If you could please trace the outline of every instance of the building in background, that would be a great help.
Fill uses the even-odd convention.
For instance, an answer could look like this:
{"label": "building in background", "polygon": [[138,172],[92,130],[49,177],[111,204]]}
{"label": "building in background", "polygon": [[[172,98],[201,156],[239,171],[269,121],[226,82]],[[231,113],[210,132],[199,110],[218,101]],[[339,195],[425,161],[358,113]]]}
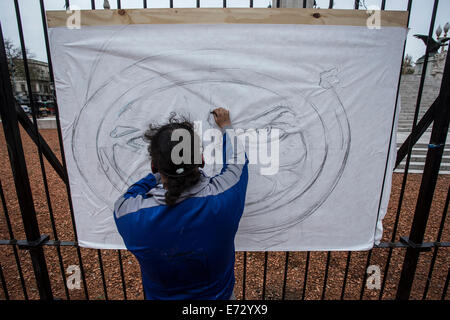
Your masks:
{"label": "building in background", "polygon": [[[33,96],[36,102],[45,102],[49,101],[53,102],[52,87],[50,80],[48,63],[32,59],[28,59],[28,65],[30,73],[31,83],[31,89],[33,93]],[[23,69],[23,59],[14,59],[14,72],[12,78],[12,83],[15,97],[20,102],[26,103],[28,100],[28,91],[25,73]]]}

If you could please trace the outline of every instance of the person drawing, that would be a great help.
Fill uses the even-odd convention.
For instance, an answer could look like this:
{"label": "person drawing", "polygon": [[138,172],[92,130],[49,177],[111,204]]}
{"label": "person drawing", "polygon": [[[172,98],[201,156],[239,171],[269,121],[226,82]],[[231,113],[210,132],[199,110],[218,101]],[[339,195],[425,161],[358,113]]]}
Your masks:
{"label": "person drawing", "polygon": [[[117,228],[128,250],[135,255],[140,265],[145,296],[146,299],[200,299],[204,300],[233,299],[235,250],[234,240],[244,208],[248,179],[248,161],[243,148],[235,148],[230,133],[232,129],[228,109],[218,108],[213,111],[215,121],[223,133],[223,167],[218,175],[211,177],[207,176],[202,169],[202,164],[196,164],[194,160],[201,154],[200,148],[196,149],[194,143],[190,143],[191,153],[188,161],[184,161],[179,164],[173,159],[172,152],[180,142],[172,139],[177,130],[186,131],[191,141],[198,140],[192,123],[184,119],[170,118],[167,124],[160,126],[152,126],[145,132],[153,172],[131,186],[114,204],[114,217]],[[238,158],[245,159],[239,163]]]}

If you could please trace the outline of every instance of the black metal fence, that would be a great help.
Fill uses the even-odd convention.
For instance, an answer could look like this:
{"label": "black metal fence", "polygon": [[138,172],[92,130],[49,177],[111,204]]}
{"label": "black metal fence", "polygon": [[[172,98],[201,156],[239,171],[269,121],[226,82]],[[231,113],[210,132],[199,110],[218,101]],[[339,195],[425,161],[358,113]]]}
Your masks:
{"label": "black metal fence", "polygon": [[[428,40],[419,87],[411,133],[397,152],[396,167],[406,156],[406,163],[399,190],[393,190],[390,201],[395,213],[385,225],[385,241],[367,252],[237,252],[235,295],[241,299],[441,299],[446,299],[450,274],[448,260],[450,243],[441,241],[445,233],[450,191],[448,180],[439,176],[450,116],[450,60],[447,56],[439,95],[419,121],[419,114],[431,44]],[[18,0],[10,0],[14,3],[28,94],[32,112],[32,121],[16,103],[10,81],[4,38],[0,26],[1,44],[0,50],[1,88],[0,114],[11,170],[4,164],[1,172],[10,172],[1,176],[0,193],[3,215],[0,230],[4,239],[0,241],[1,257],[0,271],[3,299],[143,299],[139,269],[133,256],[124,250],[99,250],[80,248],[77,244],[77,238],[58,112],[56,107],[57,142],[47,143],[52,136],[38,128],[38,107],[33,94],[19,4]],[[432,123],[432,130],[423,174],[412,176],[409,172],[412,148]],[[38,0],[40,9],[51,82],[54,82],[45,17],[45,0]],[[380,282],[375,290],[365,285],[369,275],[367,271],[371,264],[380,267]],[[435,0],[429,28],[429,39],[433,34],[439,0]],[[411,180],[421,187],[413,192],[415,198],[406,199]],[[437,185],[446,191],[446,197],[436,198],[435,190]],[[353,9],[359,9],[363,1],[355,0]],[[411,12],[412,0],[408,0],[406,9]],[[387,0],[381,0],[381,10],[385,9]],[[35,194],[40,194],[43,200],[37,203]],[[81,281],[79,288],[76,279],[78,270]],[[142,0],[142,7],[147,8],[148,1]],[[334,0],[329,0],[329,8],[333,8]],[[117,0],[117,9],[122,7],[121,1]],[[274,2],[274,6],[280,7],[280,0]],[[95,9],[95,1],[91,0],[91,8]],[[200,7],[202,1],[196,0],[196,6]],[[37,160],[32,157],[32,153],[39,155]],[[170,8],[174,6],[173,0],[169,0]],[[253,8],[253,0],[249,0],[249,6]],[[223,7],[227,7],[227,1],[223,0]],[[65,0],[65,5],[69,7],[69,0]]]}

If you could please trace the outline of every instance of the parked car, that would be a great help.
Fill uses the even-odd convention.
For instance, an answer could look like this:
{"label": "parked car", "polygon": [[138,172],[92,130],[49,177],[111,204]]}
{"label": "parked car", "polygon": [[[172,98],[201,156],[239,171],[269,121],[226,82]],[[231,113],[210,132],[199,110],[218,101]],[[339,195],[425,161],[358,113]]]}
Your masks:
{"label": "parked car", "polygon": [[39,106],[38,118],[39,117],[44,117],[48,116],[49,112],[47,108],[43,106]]}
{"label": "parked car", "polygon": [[38,101],[37,104],[39,106],[39,110],[41,110],[41,108],[45,108],[47,113],[47,115],[52,115],[56,114],[56,106],[54,102],[52,101]]}
{"label": "parked car", "polygon": [[45,117],[49,115],[49,110],[48,110],[46,102],[38,101],[37,100],[36,105],[38,108],[38,117]]}
{"label": "parked car", "polygon": [[54,102],[46,102],[46,107],[51,115],[55,115],[56,113],[56,106]]}

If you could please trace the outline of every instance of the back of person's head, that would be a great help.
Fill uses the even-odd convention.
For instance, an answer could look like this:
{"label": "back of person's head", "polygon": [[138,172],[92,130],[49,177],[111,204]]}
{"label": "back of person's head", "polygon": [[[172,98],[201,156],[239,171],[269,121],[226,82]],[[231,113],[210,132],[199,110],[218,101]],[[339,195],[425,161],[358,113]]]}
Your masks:
{"label": "back of person's head", "polygon": [[[152,163],[152,170],[158,172],[165,177],[164,187],[166,188],[165,200],[168,205],[174,205],[182,192],[198,183],[200,176],[198,158],[201,158],[200,141],[198,136],[195,132],[193,123],[187,119],[172,113],[169,118],[168,123],[161,125],[150,124],[144,136],[149,143],[148,150]],[[182,149],[178,152],[178,148],[174,150],[174,148],[182,142],[186,137],[180,139],[178,133],[186,133],[190,147]],[[178,163],[179,160],[173,159],[173,149],[182,160]],[[186,151],[190,151],[188,157],[182,153]],[[187,147],[185,142],[183,146]]]}

